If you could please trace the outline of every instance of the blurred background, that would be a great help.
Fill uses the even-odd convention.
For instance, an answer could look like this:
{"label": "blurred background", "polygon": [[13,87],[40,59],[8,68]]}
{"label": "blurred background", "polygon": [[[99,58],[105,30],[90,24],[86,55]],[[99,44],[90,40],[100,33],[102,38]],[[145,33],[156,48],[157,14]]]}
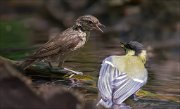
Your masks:
{"label": "blurred background", "polygon": [[147,85],[143,88],[149,91],[167,96],[172,96],[180,99],[180,27],[180,0],[0,0],[0,55],[15,60],[22,60],[30,54],[31,54],[33,50],[53,37],[58,33],[73,25],[75,19],[82,15],[92,14],[98,18],[102,24],[103,24],[107,27],[103,29],[105,33],[93,32],[88,42],[82,50],[81,50],[71,58],[67,60],[66,66],[84,72],[97,78],[101,62],[106,57],[112,55],[120,55],[125,53],[120,47],[119,41],[127,42],[131,40],[135,40],[140,42],[145,45],[145,46],[148,51],[148,61],[149,79]]}

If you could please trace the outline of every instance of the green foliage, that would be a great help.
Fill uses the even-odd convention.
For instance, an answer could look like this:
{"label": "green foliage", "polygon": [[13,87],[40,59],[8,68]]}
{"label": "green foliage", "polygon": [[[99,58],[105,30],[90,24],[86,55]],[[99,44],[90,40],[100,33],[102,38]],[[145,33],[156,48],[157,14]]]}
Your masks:
{"label": "green foliage", "polygon": [[11,59],[17,59],[21,58],[25,56],[25,51],[16,51],[18,50],[12,51],[14,49],[19,49],[27,47],[29,42],[28,39],[27,39],[30,32],[26,29],[21,21],[13,20],[11,21],[1,21],[0,24],[0,55],[5,56],[3,57],[7,57]]}
{"label": "green foliage", "polygon": [[27,36],[28,38],[28,31],[24,26],[22,22],[18,21],[14,21],[16,20],[12,21],[1,21],[0,24],[0,48],[13,48],[24,47],[28,45]]}
{"label": "green foliage", "polygon": [[29,55],[26,53],[32,51],[30,50],[24,50],[22,51],[16,51],[12,52],[10,51],[6,51],[2,52],[1,50],[0,54],[1,56],[11,59],[15,60],[20,59],[22,59],[26,57],[27,56]]}

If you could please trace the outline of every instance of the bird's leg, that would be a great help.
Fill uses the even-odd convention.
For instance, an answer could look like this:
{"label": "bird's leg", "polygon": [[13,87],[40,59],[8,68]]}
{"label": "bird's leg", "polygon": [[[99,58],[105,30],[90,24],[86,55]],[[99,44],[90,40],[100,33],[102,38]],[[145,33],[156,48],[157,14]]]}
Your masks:
{"label": "bird's leg", "polygon": [[122,104],[113,104],[111,108],[112,109],[132,109],[132,108],[124,103],[120,103]]}
{"label": "bird's leg", "polygon": [[83,73],[81,72],[76,71],[66,68],[64,68],[64,70],[74,73],[74,74],[83,75]]}
{"label": "bird's leg", "polygon": [[63,66],[65,59],[69,56],[67,55],[63,54],[65,55],[61,55],[59,58],[59,63],[58,67],[69,72],[71,72],[78,75],[82,75],[84,73],[76,71],[66,68],[63,67]]}
{"label": "bird's leg", "polygon": [[65,54],[61,54],[59,57],[59,62],[58,67],[62,69],[63,69],[63,65],[65,60],[67,57]]}
{"label": "bird's leg", "polygon": [[[58,67],[59,67],[64,70],[71,72],[75,74],[79,74],[82,75],[84,73],[80,72],[79,72],[66,68],[63,67],[64,60],[61,60],[59,63]],[[72,75],[73,75],[73,74],[72,73]],[[71,78],[71,75],[70,76]]]}
{"label": "bird's leg", "polygon": [[63,69],[64,60],[62,59],[60,59],[58,66],[58,67]]}
{"label": "bird's leg", "polygon": [[53,68],[53,67],[50,61],[49,61],[45,59],[43,61],[48,64],[49,68]]}
{"label": "bird's leg", "polygon": [[138,101],[139,100],[137,96],[136,95],[136,94],[131,95],[133,96],[133,100]]}
{"label": "bird's leg", "polygon": [[53,68],[51,62],[47,61],[49,62],[47,62],[50,68]]}

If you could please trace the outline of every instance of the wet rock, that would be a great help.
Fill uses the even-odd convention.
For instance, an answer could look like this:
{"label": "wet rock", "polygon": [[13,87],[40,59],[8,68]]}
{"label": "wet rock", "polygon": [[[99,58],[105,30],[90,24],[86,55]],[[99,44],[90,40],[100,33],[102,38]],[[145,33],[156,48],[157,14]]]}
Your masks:
{"label": "wet rock", "polygon": [[83,108],[83,106],[82,99],[79,97],[80,95],[68,90],[61,87],[48,86],[44,85],[37,89],[32,88],[31,80],[25,77],[8,63],[3,61],[4,60],[0,60],[0,88],[1,86],[0,93],[0,108],[5,109],[3,108],[18,109],[51,109],[49,108],[58,109],[76,109]]}
{"label": "wet rock", "polygon": [[0,108],[3,109],[7,108],[14,109],[25,109],[23,108],[29,109],[44,108],[45,108],[43,101],[39,98],[29,86],[29,81],[17,72],[13,67],[8,64],[4,62],[0,61],[0,97]]}
{"label": "wet rock", "polygon": [[64,88],[61,88],[64,86],[59,87],[50,85],[42,85],[39,90],[40,90],[43,97],[48,105],[49,109],[50,108],[54,107],[53,108],[57,109],[61,108],[62,109],[78,109],[83,107],[82,100],[82,99],[81,95],[75,92],[71,92],[71,91]]}

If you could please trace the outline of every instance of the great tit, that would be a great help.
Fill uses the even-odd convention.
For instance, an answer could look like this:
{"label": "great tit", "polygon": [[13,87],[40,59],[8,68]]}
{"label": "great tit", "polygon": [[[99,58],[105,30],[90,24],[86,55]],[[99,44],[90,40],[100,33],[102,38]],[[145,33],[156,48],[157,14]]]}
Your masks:
{"label": "great tit", "polygon": [[103,60],[99,75],[98,84],[98,88],[101,98],[97,105],[101,104],[103,106],[107,108],[119,107],[118,109],[120,108],[121,104],[129,97],[137,92],[142,86],[146,84],[148,76],[148,73],[146,68],[145,67],[146,60],[147,56],[146,50],[144,48],[142,44],[136,41],[131,41],[125,44],[121,42],[121,46],[125,51],[125,55],[119,56],[110,56],[106,58]]}

